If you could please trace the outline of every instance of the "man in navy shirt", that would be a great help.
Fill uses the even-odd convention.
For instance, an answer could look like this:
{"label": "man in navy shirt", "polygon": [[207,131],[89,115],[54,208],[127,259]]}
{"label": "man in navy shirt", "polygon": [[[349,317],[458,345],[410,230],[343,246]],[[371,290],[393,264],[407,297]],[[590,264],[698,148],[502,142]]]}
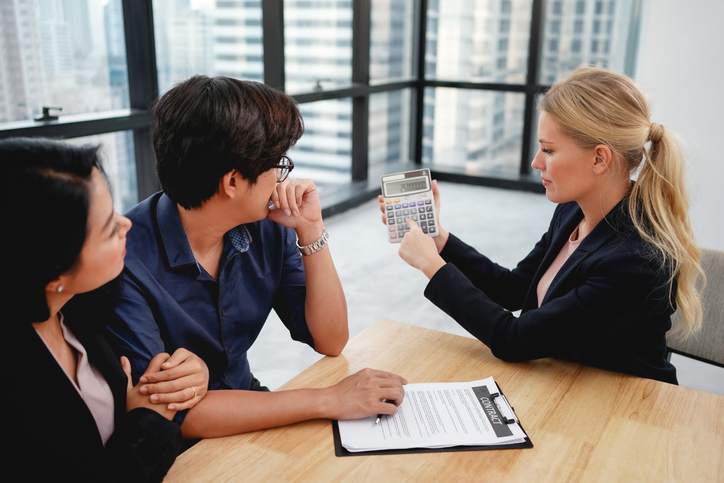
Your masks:
{"label": "man in navy shirt", "polygon": [[[127,215],[135,223],[127,238],[126,266],[121,279],[121,296],[114,309],[116,319],[108,329],[120,352],[128,355],[134,368],[146,367],[154,354],[183,347],[202,358],[209,368],[209,388],[193,388],[192,399],[203,398],[193,409],[178,414],[186,437],[216,437],[317,418],[349,419],[394,412],[402,400],[404,378],[381,371],[365,369],[328,388],[264,392],[251,373],[246,355],[273,307],[294,339],[308,344],[318,352],[336,357],[348,340],[346,300],[329,251],[316,188],[311,181],[286,181],[294,164],[284,153],[303,135],[302,117],[291,98],[262,84],[221,77],[195,76],[171,89],[158,102],[154,110],[154,145],[162,190],[137,205]],[[184,369],[178,367],[148,375],[134,374],[160,402],[172,401],[175,384],[183,388]]]}

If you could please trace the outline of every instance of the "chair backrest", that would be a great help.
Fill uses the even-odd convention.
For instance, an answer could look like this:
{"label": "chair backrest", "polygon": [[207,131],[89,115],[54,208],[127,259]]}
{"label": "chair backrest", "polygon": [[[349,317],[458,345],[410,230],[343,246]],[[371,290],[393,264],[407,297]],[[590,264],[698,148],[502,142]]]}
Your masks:
{"label": "chair backrest", "polygon": [[[702,295],[703,313],[703,323],[700,331],[683,341],[671,336],[672,330],[667,335],[667,344],[670,349],[702,359],[713,362],[719,365],[724,365],[724,252],[715,250],[706,250],[702,251],[701,264],[707,278]],[[678,312],[672,316],[672,322],[674,329],[679,322]]]}

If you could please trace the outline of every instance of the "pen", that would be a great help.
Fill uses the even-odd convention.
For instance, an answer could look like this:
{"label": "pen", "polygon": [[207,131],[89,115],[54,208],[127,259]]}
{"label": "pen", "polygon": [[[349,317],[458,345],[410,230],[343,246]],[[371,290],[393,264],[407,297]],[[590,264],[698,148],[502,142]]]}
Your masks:
{"label": "pen", "polygon": [[[381,414],[377,414],[376,421],[375,420],[375,425],[379,424],[381,420],[381,418],[385,415]],[[385,403],[390,402],[387,399],[384,399],[381,401]]]}

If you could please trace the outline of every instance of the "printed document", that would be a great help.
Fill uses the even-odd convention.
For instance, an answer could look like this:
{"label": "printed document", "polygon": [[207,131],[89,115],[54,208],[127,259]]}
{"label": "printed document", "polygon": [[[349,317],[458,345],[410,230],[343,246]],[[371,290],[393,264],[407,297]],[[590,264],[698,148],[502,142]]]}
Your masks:
{"label": "printed document", "polygon": [[338,425],[342,446],[351,452],[412,448],[439,448],[457,446],[474,446],[507,445],[525,442],[527,438],[506,398],[501,393],[493,378],[467,382],[408,384],[404,386],[405,397],[396,414],[391,416],[383,416],[377,425],[375,416],[359,420],[339,421]]}

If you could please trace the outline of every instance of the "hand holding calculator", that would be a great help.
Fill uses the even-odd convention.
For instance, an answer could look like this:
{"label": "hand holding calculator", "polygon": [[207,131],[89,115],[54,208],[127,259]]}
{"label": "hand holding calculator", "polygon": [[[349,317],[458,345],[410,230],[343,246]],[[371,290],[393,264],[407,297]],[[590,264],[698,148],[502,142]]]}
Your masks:
{"label": "hand holding calculator", "polygon": [[388,231],[388,238],[391,243],[397,243],[401,242],[405,234],[409,229],[406,219],[410,218],[418,224],[423,232],[433,237],[438,236],[438,216],[433,199],[431,177],[429,169],[415,170],[390,174],[382,176],[381,180]]}

